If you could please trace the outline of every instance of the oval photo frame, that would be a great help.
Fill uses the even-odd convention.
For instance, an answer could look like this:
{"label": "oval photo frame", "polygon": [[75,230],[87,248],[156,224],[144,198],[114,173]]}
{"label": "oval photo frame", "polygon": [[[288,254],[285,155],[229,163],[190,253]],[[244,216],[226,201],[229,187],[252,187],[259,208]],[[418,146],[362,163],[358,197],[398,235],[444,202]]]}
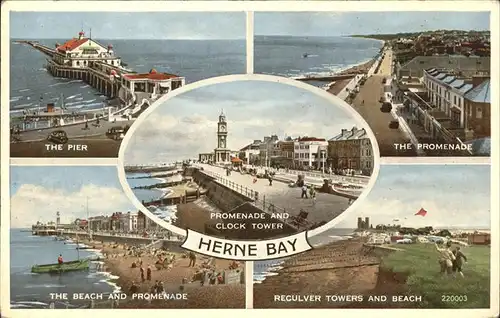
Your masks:
{"label": "oval photo frame", "polygon": [[[311,230],[306,231],[308,239],[333,227],[344,219],[346,215],[357,208],[371,191],[378,177],[380,166],[380,154],[378,145],[375,136],[367,123],[358,112],[357,112],[348,104],[336,96],[320,88],[293,79],[280,77],[271,75],[251,74],[242,74],[240,75],[231,75],[216,77],[195,82],[177,89],[163,96],[153,103],[141,114],[133,125],[132,125],[122,141],[119,151],[118,162],[117,166],[119,179],[125,193],[137,209],[143,213],[150,219],[160,226],[178,235],[187,236],[188,230],[176,226],[160,218],[154,214],[145,206],[139,200],[130,187],[126,177],[124,157],[128,144],[134,133],[141,125],[160,105],[177,96],[202,87],[225,83],[240,81],[255,81],[279,83],[287,85],[307,91],[346,111],[355,121],[360,123],[365,130],[370,140],[373,152],[373,171],[365,188],[353,203],[335,218],[320,226]],[[269,241],[286,239],[286,237],[278,237],[259,242],[264,243]],[[243,242],[240,240],[227,240],[225,241]],[[249,240],[244,242],[253,242]]]}

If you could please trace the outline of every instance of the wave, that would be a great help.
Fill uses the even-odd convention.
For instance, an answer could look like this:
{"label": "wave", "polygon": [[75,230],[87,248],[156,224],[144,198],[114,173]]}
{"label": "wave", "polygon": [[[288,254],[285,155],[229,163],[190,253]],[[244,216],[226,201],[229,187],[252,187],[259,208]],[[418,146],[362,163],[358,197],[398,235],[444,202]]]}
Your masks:
{"label": "wave", "polygon": [[44,302],[32,301],[19,301],[17,302],[16,303],[16,304],[31,305],[35,305],[48,306],[48,304]]}
{"label": "wave", "polygon": [[11,102],[15,102],[23,98],[25,96],[13,96],[15,97],[11,97],[9,101]]}
{"label": "wave", "polygon": [[61,288],[66,287],[66,285],[54,284],[29,284],[23,287],[29,289],[34,288]]}
{"label": "wave", "polygon": [[113,288],[113,293],[120,293],[122,289],[120,286],[119,286],[114,282],[109,281],[109,280],[104,279],[99,281],[105,283],[109,285]]}
{"label": "wave", "polygon": [[75,83],[84,82],[81,80],[72,80],[67,83]]}
{"label": "wave", "polygon": [[22,89],[17,92],[24,92],[32,90],[30,89]]}
{"label": "wave", "polygon": [[80,88],[87,88],[91,86],[87,84],[87,85],[80,86]]}
{"label": "wave", "polygon": [[70,83],[68,82],[57,82],[59,83],[52,84],[47,87],[53,87],[62,85],[66,85]]}
{"label": "wave", "polygon": [[72,95],[65,99],[68,100],[74,99],[74,98],[82,95],[82,93],[77,94],[73,95]]}

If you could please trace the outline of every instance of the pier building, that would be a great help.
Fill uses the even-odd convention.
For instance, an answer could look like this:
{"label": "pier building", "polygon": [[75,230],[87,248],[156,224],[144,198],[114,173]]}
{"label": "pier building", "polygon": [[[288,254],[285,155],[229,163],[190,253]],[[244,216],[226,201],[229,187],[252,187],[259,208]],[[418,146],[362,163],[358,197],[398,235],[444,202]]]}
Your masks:
{"label": "pier building", "polygon": [[[20,40],[16,42],[28,45],[48,56],[46,66],[49,73],[56,77],[81,80],[114,101],[108,105],[108,112],[102,114],[108,121],[125,120],[132,120],[137,117],[156,100],[169,92],[185,85],[185,79],[177,75],[157,72],[154,68],[147,73],[138,73],[125,67],[120,57],[114,52],[112,44],[104,45],[85,35],[82,30],[78,36],[62,44],[56,43],[54,48],[43,45],[36,41],[30,41]],[[64,124],[59,120],[58,126],[75,125],[97,120],[97,116],[77,120],[73,117],[79,115],[69,112],[46,112],[42,114],[32,112],[30,120],[37,120],[41,115],[45,121],[66,113],[66,117],[73,116],[64,120]],[[36,127],[26,126],[26,130],[35,129],[48,129],[55,125],[48,124]]]}

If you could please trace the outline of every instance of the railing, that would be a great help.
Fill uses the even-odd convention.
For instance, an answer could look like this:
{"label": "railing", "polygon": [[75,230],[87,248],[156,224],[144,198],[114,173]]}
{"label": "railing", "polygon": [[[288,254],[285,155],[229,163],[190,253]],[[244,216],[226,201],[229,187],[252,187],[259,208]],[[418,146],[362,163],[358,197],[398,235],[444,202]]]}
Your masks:
{"label": "railing", "polygon": [[220,174],[210,171],[205,170],[201,170],[199,171],[203,173],[216,179],[216,181],[225,186],[253,200],[257,201],[258,199],[258,192],[253,190],[249,188],[236,183],[232,181],[222,177]]}
{"label": "railing", "polygon": [[[316,178],[323,179],[331,179],[334,181],[339,181],[351,183],[356,184],[366,184],[368,183],[370,178],[365,176],[354,177],[342,176],[337,175],[332,173],[331,174],[327,174],[303,171],[292,170],[288,170],[288,171],[283,172],[283,174],[302,175],[306,177]],[[280,172],[277,173],[280,174]]]}
{"label": "railing", "polygon": [[[267,214],[271,215],[275,213],[278,214],[283,214],[287,213],[293,217],[290,219],[281,219],[282,222],[295,228],[306,228],[310,226],[310,222],[304,219],[304,220],[297,221],[297,215],[293,215],[293,211],[288,210],[282,207],[278,206],[271,202],[267,200],[264,194],[261,198],[258,192],[251,189],[238,184],[223,177],[219,174],[211,171],[203,170],[199,171],[216,179],[216,181],[225,186],[253,200],[253,205],[261,210]],[[307,212],[305,211],[301,209],[301,212]]]}

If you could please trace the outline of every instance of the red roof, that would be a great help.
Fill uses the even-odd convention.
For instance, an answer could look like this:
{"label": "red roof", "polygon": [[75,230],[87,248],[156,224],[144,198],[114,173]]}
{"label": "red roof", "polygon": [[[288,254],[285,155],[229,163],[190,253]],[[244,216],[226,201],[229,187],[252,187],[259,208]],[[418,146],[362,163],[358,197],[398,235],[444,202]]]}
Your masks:
{"label": "red roof", "polygon": [[74,38],[57,47],[57,50],[62,52],[71,51],[75,49],[81,45],[88,41],[88,38],[76,39],[78,38]]}
{"label": "red roof", "polygon": [[234,163],[242,162],[244,160],[239,159],[241,158],[234,157],[230,160]]}
{"label": "red roof", "polygon": [[177,75],[165,73],[159,73],[151,72],[153,73],[135,74],[125,74],[123,75],[126,79],[133,80],[147,79],[152,80],[165,80],[180,77]]}
{"label": "red roof", "polygon": [[306,141],[325,141],[327,140],[323,138],[307,137],[302,137],[304,138],[299,138],[298,140],[299,142]]}

